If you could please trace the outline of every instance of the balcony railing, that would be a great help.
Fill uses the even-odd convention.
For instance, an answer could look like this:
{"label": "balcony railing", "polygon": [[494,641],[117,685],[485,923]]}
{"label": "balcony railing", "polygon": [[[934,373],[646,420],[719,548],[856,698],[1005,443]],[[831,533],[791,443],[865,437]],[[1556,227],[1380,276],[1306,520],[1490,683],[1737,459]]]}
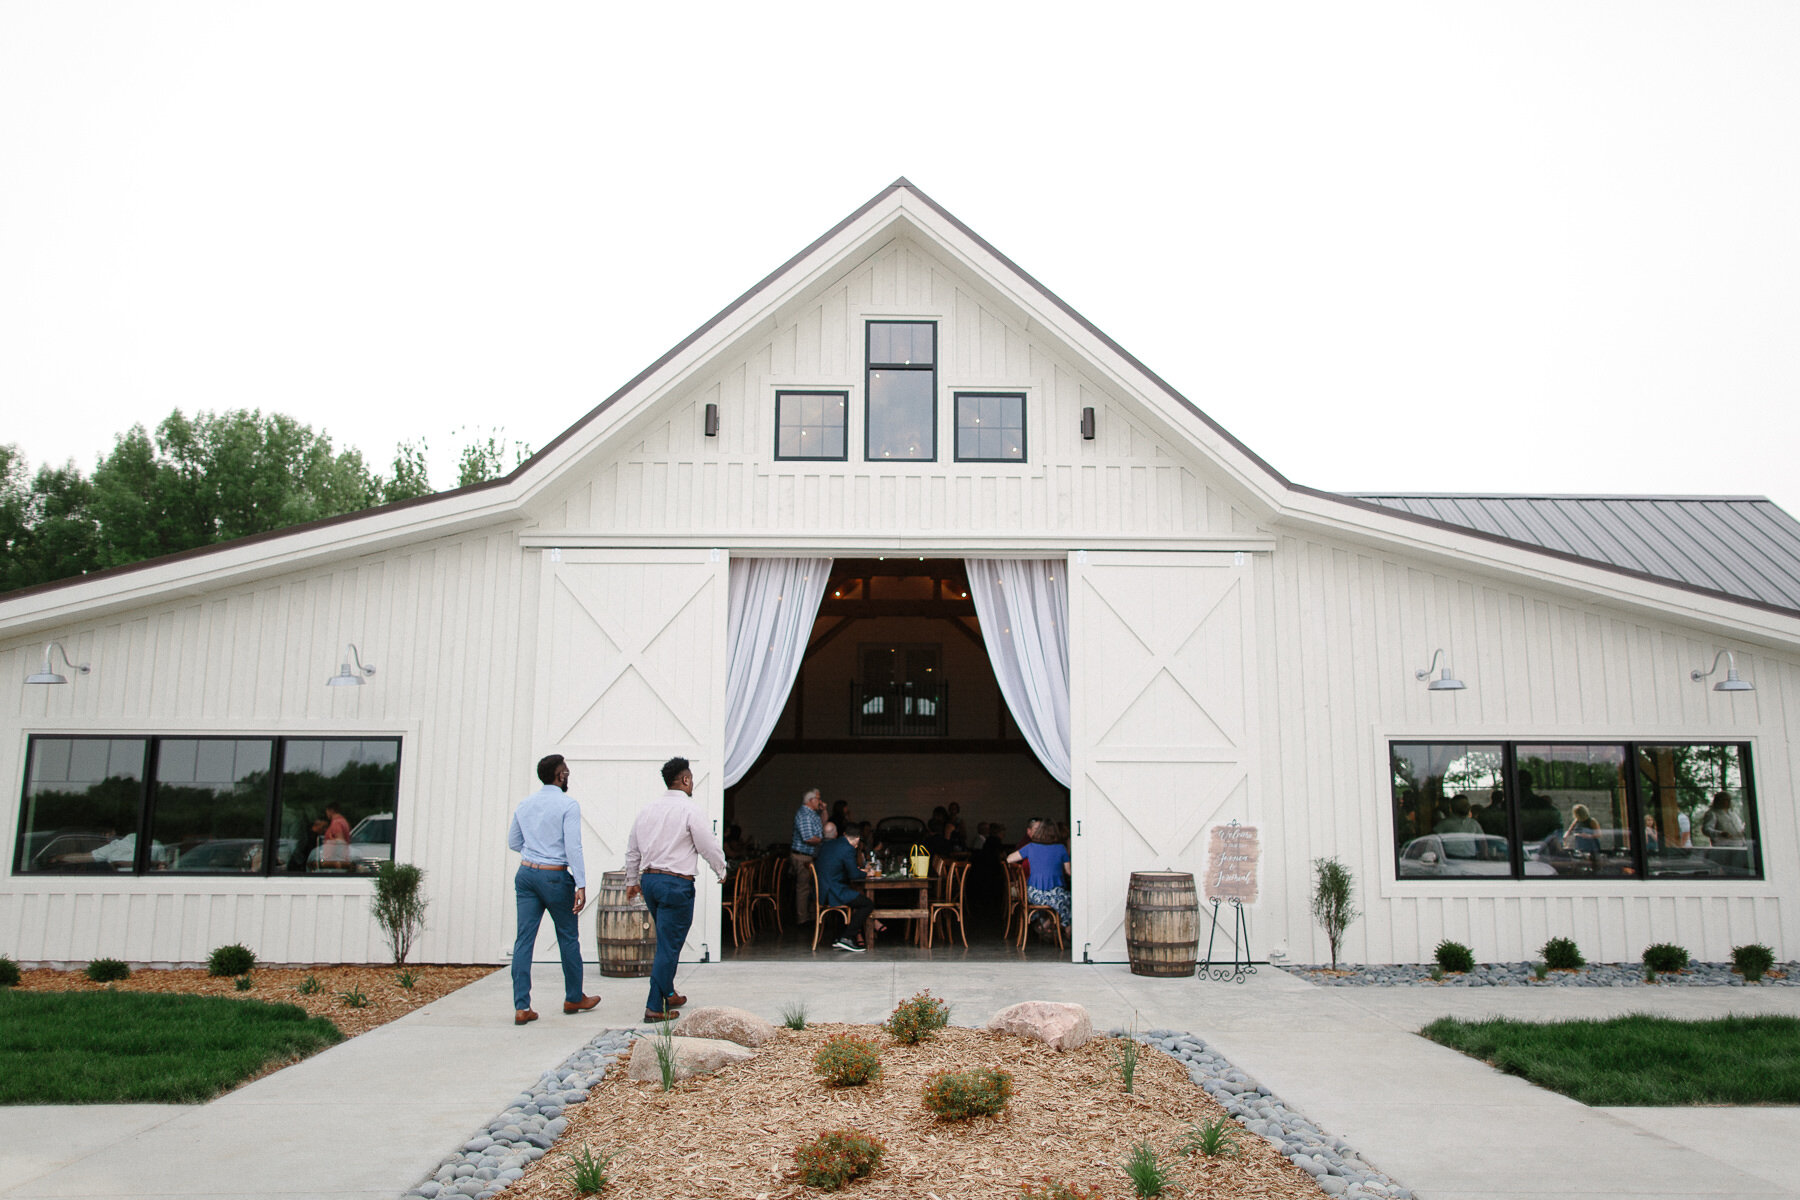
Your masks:
{"label": "balcony railing", "polygon": [[850,686],[850,730],[853,737],[919,738],[948,737],[948,690],[946,684],[920,685],[902,683],[867,688],[853,680]]}

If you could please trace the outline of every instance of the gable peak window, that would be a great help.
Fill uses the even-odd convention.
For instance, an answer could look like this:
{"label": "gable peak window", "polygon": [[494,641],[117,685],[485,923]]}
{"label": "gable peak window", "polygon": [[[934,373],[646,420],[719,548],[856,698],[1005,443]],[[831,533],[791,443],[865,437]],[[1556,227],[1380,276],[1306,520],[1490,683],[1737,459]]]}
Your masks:
{"label": "gable peak window", "polygon": [[1015,392],[956,392],[954,407],[955,433],[955,457],[957,461],[978,462],[1025,462],[1025,395]]}
{"label": "gable peak window", "polygon": [[847,456],[847,411],[848,391],[780,390],[776,392],[777,439],[775,457],[779,460],[845,460]]}
{"label": "gable peak window", "polygon": [[935,322],[901,321],[869,321],[866,326],[866,391],[865,458],[871,461],[934,461],[936,457],[936,392],[937,326]]}

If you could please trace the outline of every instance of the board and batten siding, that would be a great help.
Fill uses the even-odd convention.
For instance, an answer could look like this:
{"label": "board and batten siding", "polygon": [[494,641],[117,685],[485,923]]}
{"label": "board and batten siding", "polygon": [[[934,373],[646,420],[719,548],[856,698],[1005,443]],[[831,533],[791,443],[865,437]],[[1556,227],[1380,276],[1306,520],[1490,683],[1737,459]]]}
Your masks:
{"label": "board and batten siding", "polygon": [[[92,662],[92,673],[65,686],[0,688],[13,736],[0,741],[0,777],[9,781],[0,808],[8,832],[18,829],[27,740],[32,734],[398,736],[402,739],[395,857],[424,866],[430,910],[412,959],[423,962],[494,962],[510,944],[513,919],[504,840],[511,809],[531,788],[529,749],[538,582],[510,524],[195,595],[50,632],[0,649],[0,677],[18,681],[35,669],[45,640],[61,639],[76,662]],[[139,962],[195,962],[223,943],[244,942],[268,963],[381,962],[390,954],[368,911],[368,879],[11,875],[14,844],[9,841],[0,901],[0,947],[19,960],[81,961],[104,956]],[[361,688],[326,688],[351,641],[378,672]]]}
{"label": "board and batten siding", "polygon": [[[1481,962],[1531,960],[1550,936],[1572,936],[1592,961],[1634,961],[1649,942],[1676,941],[1701,960],[1726,960],[1733,945],[1760,941],[1793,956],[1800,839],[1792,806],[1800,667],[1791,656],[1773,655],[1690,628],[1477,576],[1463,577],[1388,553],[1308,537],[1282,536],[1273,555],[1256,556],[1261,629],[1262,758],[1268,783],[1263,836],[1266,903],[1251,916],[1257,952],[1285,946],[1294,962],[1326,962],[1329,948],[1309,911],[1313,859],[1336,855],[1355,871],[1361,917],[1350,926],[1341,955],[1349,961],[1428,962],[1441,938],[1467,943]],[[1387,747],[1394,740],[1651,740],[1750,742],[1766,879],[1695,882],[1508,880],[1447,883],[1396,880]],[[1757,690],[1732,696],[1688,677],[1729,647]],[[1432,693],[1414,675],[1441,646],[1466,691]]]}
{"label": "board and batten siding", "polygon": [[[1255,535],[1259,528],[1247,505],[1209,479],[1205,464],[1171,451],[1181,440],[1153,423],[1147,411],[1110,393],[1051,337],[908,240],[891,242],[820,293],[792,301],[773,322],[763,322],[705,373],[618,433],[614,450],[536,504],[541,536],[702,537],[718,545],[759,535],[1068,536],[1071,545],[1098,538],[1168,539]],[[873,319],[936,320],[939,329],[938,458],[936,462],[864,462],[864,322]],[[848,461],[775,461],[775,391],[789,388],[848,392]],[[954,462],[954,392],[986,389],[1026,394],[1026,463],[1013,464]],[[1083,442],[1079,424],[1084,406],[1097,409],[1097,438]],[[720,433],[704,437],[704,408],[719,405]]]}

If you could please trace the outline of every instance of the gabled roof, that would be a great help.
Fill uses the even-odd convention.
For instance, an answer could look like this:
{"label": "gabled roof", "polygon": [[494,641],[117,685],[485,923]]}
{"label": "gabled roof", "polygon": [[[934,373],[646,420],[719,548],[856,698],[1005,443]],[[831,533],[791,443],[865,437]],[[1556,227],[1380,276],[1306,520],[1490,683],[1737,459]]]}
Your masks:
{"label": "gabled roof", "polygon": [[1800,522],[1772,502],[1759,497],[1352,493],[1351,497],[1441,523],[1690,588],[1789,611],[1800,610]]}

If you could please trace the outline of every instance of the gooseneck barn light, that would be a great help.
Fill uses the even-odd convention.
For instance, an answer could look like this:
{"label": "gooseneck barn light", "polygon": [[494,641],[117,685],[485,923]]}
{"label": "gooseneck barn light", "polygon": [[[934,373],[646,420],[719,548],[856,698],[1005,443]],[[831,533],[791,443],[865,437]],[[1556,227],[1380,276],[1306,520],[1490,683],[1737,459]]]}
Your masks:
{"label": "gooseneck barn light", "polygon": [[1710,669],[1703,671],[1696,668],[1691,671],[1690,676],[1693,681],[1700,681],[1716,673],[1718,669],[1720,659],[1724,658],[1728,664],[1726,678],[1713,685],[1713,690],[1721,692],[1747,692],[1756,690],[1751,682],[1741,679],[1735,666],[1735,658],[1729,650],[1723,649],[1717,652]]}
{"label": "gooseneck barn light", "polygon": [[[1446,662],[1439,677],[1430,681],[1428,691],[1441,691],[1464,690],[1466,685],[1460,680],[1452,677]],[[1415,672],[1415,680],[1425,680],[1437,665],[1440,659],[1446,656],[1441,648],[1434,652],[1433,658],[1428,666]]]}
{"label": "gooseneck barn light", "polygon": [[78,664],[72,663],[60,641],[52,641],[44,647],[42,668],[39,672],[29,675],[24,682],[28,685],[63,685],[69,682],[65,676],[53,670],[52,651],[56,651],[62,658],[64,666],[82,675],[91,674],[91,667],[88,663]]}
{"label": "gooseneck barn light", "polygon": [[[364,664],[360,658],[357,647],[353,643],[347,645],[347,653],[338,673],[326,681],[327,686],[363,686],[365,681],[364,676],[371,676],[377,672],[373,665]],[[350,665],[353,660],[358,671],[353,672]]]}

